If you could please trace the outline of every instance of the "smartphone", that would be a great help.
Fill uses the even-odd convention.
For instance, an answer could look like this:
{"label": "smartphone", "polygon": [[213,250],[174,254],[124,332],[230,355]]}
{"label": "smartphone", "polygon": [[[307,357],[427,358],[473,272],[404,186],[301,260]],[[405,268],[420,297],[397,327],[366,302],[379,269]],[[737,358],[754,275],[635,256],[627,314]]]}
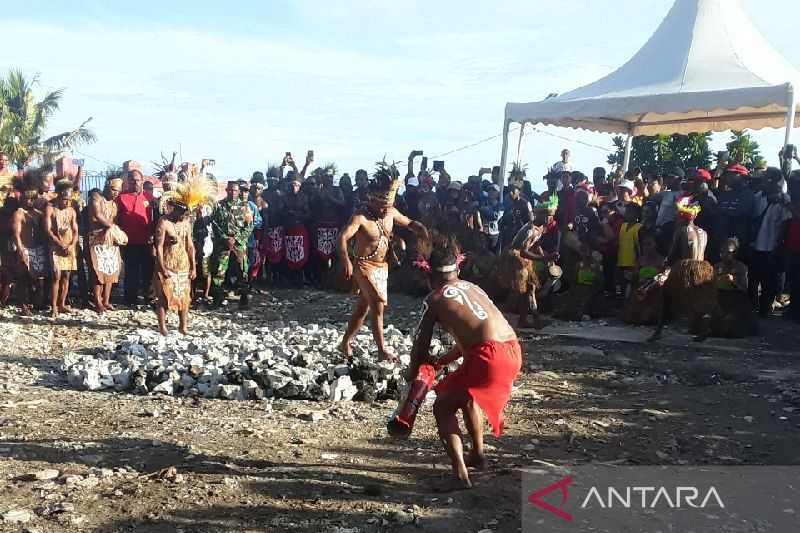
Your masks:
{"label": "smartphone", "polygon": [[428,157],[423,157],[421,162],[420,169],[424,171],[427,170]]}
{"label": "smartphone", "polygon": [[438,160],[434,160],[433,163],[433,171],[438,172],[440,172],[444,170],[444,161]]}
{"label": "smartphone", "polygon": [[314,156],[314,150],[308,150],[307,155],[307,159],[313,160]]}

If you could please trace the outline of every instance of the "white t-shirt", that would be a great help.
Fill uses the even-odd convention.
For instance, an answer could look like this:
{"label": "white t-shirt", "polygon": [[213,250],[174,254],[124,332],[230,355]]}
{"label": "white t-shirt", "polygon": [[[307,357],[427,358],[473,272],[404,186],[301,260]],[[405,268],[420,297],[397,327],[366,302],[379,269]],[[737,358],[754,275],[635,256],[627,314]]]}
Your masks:
{"label": "white t-shirt", "polygon": [[570,162],[557,161],[549,170],[556,173],[561,172],[572,172],[572,166]]}
{"label": "white t-shirt", "polygon": [[756,251],[765,252],[773,252],[778,246],[778,242],[784,222],[792,218],[792,212],[780,203],[772,203],[767,206],[755,239],[753,243],[753,247]]}

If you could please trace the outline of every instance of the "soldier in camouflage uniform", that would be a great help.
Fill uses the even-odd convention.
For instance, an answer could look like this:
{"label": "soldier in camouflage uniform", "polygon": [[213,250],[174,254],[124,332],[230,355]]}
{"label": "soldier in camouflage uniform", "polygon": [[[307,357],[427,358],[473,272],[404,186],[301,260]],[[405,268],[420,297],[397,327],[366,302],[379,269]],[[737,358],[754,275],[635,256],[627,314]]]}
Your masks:
{"label": "soldier in camouflage uniform", "polygon": [[245,307],[248,303],[248,281],[247,277],[248,267],[246,244],[253,229],[253,218],[248,205],[239,198],[238,184],[234,181],[227,184],[226,193],[227,197],[218,203],[213,213],[211,222],[213,245],[210,266],[212,277],[212,289],[215,306],[221,306],[224,294],[223,286],[232,254],[236,265],[236,276],[239,287],[240,298],[240,306]]}

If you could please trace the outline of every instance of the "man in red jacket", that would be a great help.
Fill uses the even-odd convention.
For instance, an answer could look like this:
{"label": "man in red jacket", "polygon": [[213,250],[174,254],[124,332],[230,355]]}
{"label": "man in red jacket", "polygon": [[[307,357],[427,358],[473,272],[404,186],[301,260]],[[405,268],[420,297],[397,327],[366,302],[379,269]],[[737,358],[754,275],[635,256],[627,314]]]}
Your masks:
{"label": "man in red jacket", "polygon": [[126,306],[134,306],[138,304],[138,296],[140,292],[146,299],[150,285],[153,271],[152,241],[154,224],[153,215],[153,208],[155,200],[151,193],[144,190],[144,177],[138,163],[131,161],[128,165],[128,176],[127,191],[119,195],[116,200],[118,208],[117,225],[128,235],[128,244],[121,249],[124,266],[124,298]]}

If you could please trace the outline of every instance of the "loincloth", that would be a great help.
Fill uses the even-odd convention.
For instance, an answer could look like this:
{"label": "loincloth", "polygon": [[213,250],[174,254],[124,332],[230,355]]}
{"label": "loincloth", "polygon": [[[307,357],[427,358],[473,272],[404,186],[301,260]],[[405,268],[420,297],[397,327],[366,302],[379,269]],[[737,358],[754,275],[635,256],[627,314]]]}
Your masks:
{"label": "loincloth", "polygon": [[388,303],[388,295],[387,291],[388,277],[388,263],[364,259],[356,259],[354,266],[353,278],[359,291],[368,300],[374,302]]}
{"label": "loincloth", "polygon": [[517,294],[524,295],[536,290],[540,285],[538,276],[536,272],[536,266],[534,262],[522,256],[519,250],[511,250],[504,252],[499,262],[499,281],[506,288]]}
{"label": "loincloth", "polygon": [[168,271],[168,277],[159,272],[155,272],[153,278],[153,286],[159,305],[171,311],[183,311],[188,310],[191,302],[191,283],[189,271],[179,272]]}
{"label": "loincloth", "polygon": [[496,437],[502,435],[503,423],[503,410],[510,397],[514,380],[520,372],[522,358],[521,347],[517,340],[511,341],[487,341],[474,346],[464,353],[463,362],[456,371],[448,375],[435,386],[436,394],[443,394],[450,390],[466,389],[470,395],[486,415]]}
{"label": "loincloth", "polygon": [[711,313],[715,310],[717,303],[717,289],[715,281],[715,272],[713,266],[707,261],[684,259],[675,263],[671,269],[665,287],[665,291],[676,313],[689,314],[706,314]]}

